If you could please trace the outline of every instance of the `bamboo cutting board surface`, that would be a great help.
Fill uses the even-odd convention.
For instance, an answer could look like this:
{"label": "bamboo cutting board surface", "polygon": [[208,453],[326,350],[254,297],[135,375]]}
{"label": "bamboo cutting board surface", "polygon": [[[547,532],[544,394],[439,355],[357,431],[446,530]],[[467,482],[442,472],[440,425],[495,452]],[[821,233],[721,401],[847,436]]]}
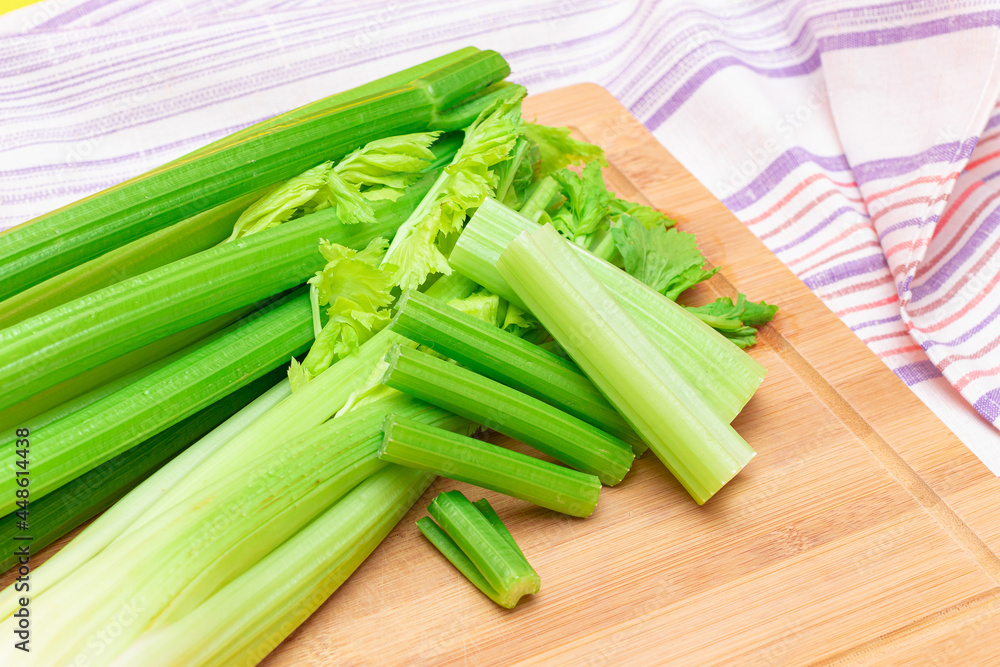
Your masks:
{"label": "bamboo cutting board surface", "polygon": [[[617,102],[599,86],[581,85],[527,98],[524,115],[550,125],[569,125],[577,135],[604,147],[612,167],[604,172],[610,186],[627,199],[649,203],[681,220],[681,229],[694,232],[711,263],[722,266],[722,274],[695,289],[690,301],[700,303],[739,291],[782,306],[777,319],[764,329],[751,353],[768,368],[768,378],[734,425],[759,454],[741,474],[705,506],[697,506],[650,453],[639,459],[623,484],[603,491],[596,513],[589,519],[573,519],[463,484],[438,479],[378,549],[332,597],[262,663],[269,667],[310,665],[547,664],[600,666],[668,663],[684,665],[923,664],[1000,665],[1000,596],[1000,483],[893,374]],[[543,589],[513,610],[502,610],[472,588],[420,535],[414,524],[436,493],[458,487],[471,498],[489,497],[540,575]],[[65,538],[38,555],[35,566],[65,543]]]}
{"label": "bamboo cutting board surface", "polygon": [[[528,98],[524,115],[549,125],[566,125],[607,152],[609,185],[626,198],[648,202],[681,220],[681,228],[696,234],[707,257],[723,271],[692,296],[697,303],[740,291],[782,306],[751,353],[768,368],[768,378],[734,425],[759,454],[740,475],[703,508],[696,505],[655,458],[645,454],[620,486],[605,490],[593,517],[572,519],[460,483],[439,478],[379,548],[323,606],[263,663],[269,667],[300,665],[483,664],[545,663],[570,665],[673,664],[800,665],[815,662],[894,664],[1000,664],[1000,615],[1000,483],[881,362],[607,92],[593,85],[580,85]],[[424,540],[414,525],[436,493],[458,487],[472,499],[488,496],[542,578],[542,591],[510,611],[499,608],[475,590]]]}

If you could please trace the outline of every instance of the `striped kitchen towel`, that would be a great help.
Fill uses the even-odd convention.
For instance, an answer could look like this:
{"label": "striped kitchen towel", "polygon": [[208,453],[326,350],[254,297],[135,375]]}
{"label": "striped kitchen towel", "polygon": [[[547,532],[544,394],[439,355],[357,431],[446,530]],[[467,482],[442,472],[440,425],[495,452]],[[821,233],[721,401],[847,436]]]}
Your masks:
{"label": "striped kitchen towel", "polygon": [[1000,7],[996,2],[909,0],[895,2],[736,0],[692,3],[631,0],[518,0],[486,4],[465,0],[354,2],[262,0],[48,0],[0,16],[0,228],[7,227],[133,176],[241,127],[336,91],[468,44],[498,50],[510,60],[514,78],[536,92],[586,80],[603,85],[622,102],[864,341],[997,474],[1000,470],[1000,276],[1000,58]]}

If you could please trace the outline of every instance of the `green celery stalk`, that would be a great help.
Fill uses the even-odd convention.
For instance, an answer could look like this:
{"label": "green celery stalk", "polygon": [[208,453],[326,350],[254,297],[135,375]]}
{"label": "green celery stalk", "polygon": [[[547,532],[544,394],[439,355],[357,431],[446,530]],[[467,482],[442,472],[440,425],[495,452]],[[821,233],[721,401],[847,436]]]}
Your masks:
{"label": "green celery stalk", "polygon": [[[763,366],[685,309],[623,271],[574,244],[572,249],[650,338],[654,341],[688,381],[698,388],[723,419],[731,422],[757,390],[765,374]],[[486,200],[465,228],[449,259],[451,266],[495,293],[522,307],[523,303],[494,267],[501,253],[519,233],[536,231],[540,226],[495,201]]]}
{"label": "green celery stalk", "polygon": [[[36,552],[111,506],[174,456],[204,436],[261,394],[278,380],[284,369],[276,369],[129,450],[109,460],[38,500],[30,503],[30,533],[32,537],[31,548]],[[19,520],[15,512],[0,518],[0,543],[15,544],[15,536],[23,532],[16,526]],[[0,570],[5,570],[17,562],[17,557],[11,552],[0,557]]]}
{"label": "green celery stalk", "polygon": [[381,382],[388,386],[455,413],[521,441],[579,471],[597,476],[603,484],[614,485],[620,482],[631,467],[634,455],[628,444],[538,399],[460,366],[411,348],[395,347],[387,357],[388,368]]}
{"label": "green celery stalk", "polygon": [[403,295],[397,305],[397,313],[389,326],[393,331],[456,361],[476,372],[543,401],[630,444],[638,457],[646,447],[632,429],[583,373],[570,361],[521,338],[417,292],[410,292]]}
{"label": "green celery stalk", "polygon": [[[205,345],[196,344],[192,351],[122,389],[31,434],[32,499],[37,499],[246,384],[306,349],[312,339],[311,315],[307,294],[302,290],[300,295],[287,297],[233,325],[222,335]],[[0,515],[12,511],[15,499],[16,440],[2,444],[4,474],[0,485]]]}
{"label": "green celery stalk", "polygon": [[395,202],[372,202],[379,222],[372,224],[340,224],[333,209],[323,210],[295,221],[218,246],[100,290],[0,331],[0,409],[97,365],[179,331],[299,285],[326,264],[317,247],[319,237],[360,249],[379,236],[391,236],[432,185],[435,173],[430,173]]}
{"label": "green celery stalk", "polygon": [[172,625],[145,632],[120,659],[121,664],[151,667],[173,667],[178,664],[193,667],[225,667],[238,664],[256,664],[317,609],[357,568],[389,533],[433,481],[433,476],[414,470],[390,465],[377,472],[250,569],[228,584],[191,613]]}
{"label": "green celery stalk", "polygon": [[355,486],[385,465],[377,457],[380,439],[378,428],[386,409],[398,410],[417,419],[448,428],[467,429],[467,421],[398,394],[380,405],[369,405],[282,443],[280,458],[271,453],[220,474],[220,483],[192,495],[164,510],[161,518],[121,537],[109,547],[114,556],[93,559],[35,599],[35,611],[49,620],[37,658],[42,662],[64,663],[86,649],[121,609],[123,592],[138,601],[135,621],[108,642],[95,664],[108,664],[145,630],[167,627],[185,618],[226,585],[251,568],[343,497]]}
{"label": "green celery stalk", "polygon": [[[325,160],[335,159],[373,139],[429,129],[445,111],[508,75],[508,64],[495,52],[466,49],[298,109],[237,133],[116,186],[0,234],[0,298],[5,298],[124,244],[254,190],[286,180]],[[470,123],[479,112],[472,108],[473,113],[457,115]]]}
{"label": "green celery stalk", "polygon": [[487,443],[390,414],[383,425],[384,439],[379,454],[381,459],[472,484],[527,501],[571,516],[588,517],[594,512],[602,486],[596,476],[583,473]]}
{"label": "green celery stalk", "polygon": [[206,344],[219,335],[221,331],[252,312],[255,308],[249,307],[226,314],[154,342],[70,378],[0,412],[0,443],[13,439],[15,428],[28,428],[33,431],[85,407],[148,375],[197,345]]}
{"label": "green celery stalk", "polygon": [[558,342],[632,426],[698,503],[705,503],[748,463],[755,452],[672,364],[659,347],[642,330],[552,226],[546,225],[533,234],[521,233],[501,255],[496,269]]}
{"label": "green celery stalk", "polygon": [[220,205],[110,251],[33,286],[0,302],[0,330],[50,309],[130,277],[138,275],[209,248],[225,240],[239,216],[247,207],[262,196],[265,191],[257,191]]}
{"label": "green celery stalk", "polygon": [[[37,596],[77,570],[124,534],[144,525],[143,515],[181,480],[227,443],[267,412],[291,394],[289,383],[285,378],[195,444],[179,454],[101,515],[74,539],[45,562],[45,566],[32,574],[32,588]],[[0,592],[0,618],[4,618],[16,611],[18,594],[12,587]]]}
{"label": "green celery stalk", "polygon": [[525,218],[537,223],[541,215],[549,206],[561,190],[561,186],[555,179],[550,176],[545,176],[535,187],[531,195],[518,212]]}
{"label": "green celery stalk", "polygon": [[[473,504],[459,490],[440,493],[427,508],[436,523],[427,516],[417,522],[418,528],[460,572],[493,601],[506,608],[514,608],[523,595],[537,593],[540,588],[540,579],[492,508],[485,499]],[[485,503],[489,515],[484,512],[481,503]]]}

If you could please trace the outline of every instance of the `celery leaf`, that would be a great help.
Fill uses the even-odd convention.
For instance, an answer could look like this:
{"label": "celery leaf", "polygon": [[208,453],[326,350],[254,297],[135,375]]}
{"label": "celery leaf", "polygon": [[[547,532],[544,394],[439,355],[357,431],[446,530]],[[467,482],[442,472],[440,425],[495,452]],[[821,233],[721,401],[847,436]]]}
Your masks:
{"label": "celery leaf", "polygon": [[778,310],[777,306],[768,304],[763,301],[756,303],[748,301],[745,294],[739,293],[735,303],[728,297],[722,297],[711,303],[696,307],[689,307],[688,310],[696,315],[703,321],[714,328],[742,348],[751,347],[756,341],[756,328],[772,320]]}
{"label": "celery leaf", "polygon": [[553,127],[531,123],[524,123],[524,136],[538,147],[539,157],[536,177],[541,178],[572,165],[584,166],[592,162],[607,166],[602,149],[598,146],[574,139],[570,135],[570,129],[565,127]]}
{"label": "celery leaf", "polygon": [[694,234],[658,227],[648,229],[633,217],[623,214],[619,224],[612,228],[611,232],[618,250],[621,254],[626,272],[673,300],[688,288],[711,277],[718,269],[704,270],[705,258],[699,249]]}

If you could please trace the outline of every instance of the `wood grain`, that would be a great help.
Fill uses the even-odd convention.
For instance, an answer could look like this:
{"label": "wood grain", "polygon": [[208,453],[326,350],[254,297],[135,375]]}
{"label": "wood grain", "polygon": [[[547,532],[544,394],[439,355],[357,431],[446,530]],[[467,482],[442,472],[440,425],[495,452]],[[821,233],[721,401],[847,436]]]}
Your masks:
{"label": "wood grain", "polygon": [[[767,381],[734,425],[760,453],[745,471],[704,508],[694,505],[654,457],[644,457],[619,487],[605,490],[596,514],[588,520],[571,519],[461,484],[439,479],[372,557],[338,592],[264,662],[268,665],[350,664],[683,664],[798,665],[817,662],[844,664],[995,664],[1000,662],[1000,644],[978,640],[1000,630],[1000,483],[880,361],[612,97],[597,86],[581,85],[528,98],[524,112],[547,124],[564,125],[605,148],[612,167],[606,172],[610,186],[625,197],[649,202],[680,219],[684,229],[695,232],[709,260],[724,271],[690,297],[699,302],[738,290],[782,305],[782,311],[752,353],[769,369]],[[542,578],[542,592],[513,611],[500,610],[476,592],[423,541],[413,524],[435,493],[453,488],[492,500]]]}
{"label": "wood grain", "polygon": [[[621,486],[605,490],[593,518],[574,519],[440,478],[360,569],[301,627],[263,662],[269,667],[309,665],[510,664],[621,665],[670,663],[683,665],[922,664],[1000,665],[1000,643],[986,640],[1000,631],[1000,483],[830,311],[607,93],[594,85],[580,85],[528,98],[525,116],[564,126],[605,148],[612,167],[605,172],[611,187],[627,198],[648,202],[680,219],[683,229],[696,233],[709,260],[723,271],[688,298],[699,303],[738,290],[782,305],[780,314],[751,353],[769,369],[764,385],[734,424],[759,453],[746,470],[704,507],[696,506],[653,456],[643,456]],[[477,592],[426,543],[413,524],[435,494],[453,487],[492,501],[542,578],[542,591],[513,610],[501,610]],[[55,544],[32,561],[36,566],[57,548]]]}

